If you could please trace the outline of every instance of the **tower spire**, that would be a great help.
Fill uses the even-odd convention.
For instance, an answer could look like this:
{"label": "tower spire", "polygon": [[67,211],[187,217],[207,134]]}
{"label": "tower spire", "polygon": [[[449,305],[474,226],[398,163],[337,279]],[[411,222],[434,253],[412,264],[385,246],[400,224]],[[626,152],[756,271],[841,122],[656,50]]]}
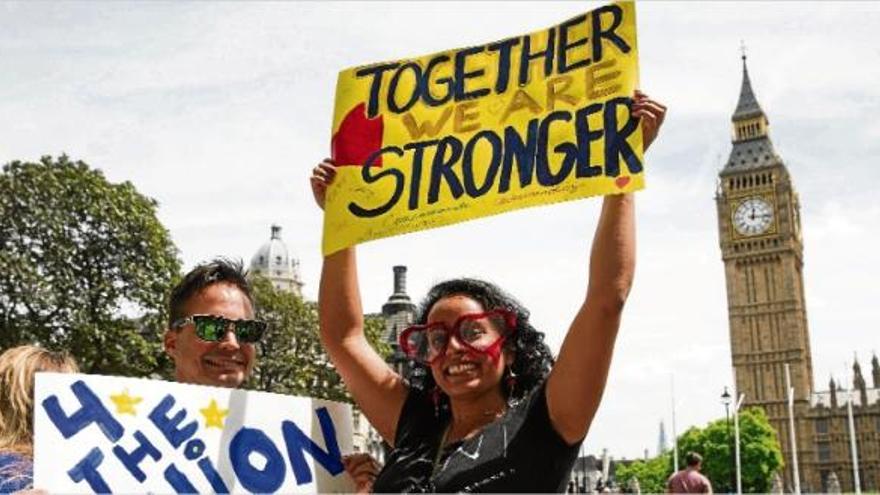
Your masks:
{"label": "tower spire", "polygon": [[753,89],[748,69],[745,44],[741,41],[742,79],[739,97],[735,110],[731,117],[733,134],[733,148],[721,175],[747,170],[782,165],[782,160],[776,153],[769,137],[769,121],[758,102]]}
{"label": "tower spire", "polygon": [[762,116],[766,117],[757,100],[752,87],[747,66],[747,58],[744,43],[741,47],[742,71],[742,80],[740,93],[738,103],[732,118],[735,121],[753,119],[751,118]]}
{"label": "tower spire", "polygon": [[657,453],[658,456],[668,451],[668,446],[664,423],[661,419],[659,426],[659,433]]}
{"label": "tower spire", "polygon": [[403,376],[409,380],[412,369],[412,364],[400,348],[398,344],[399,333],[411,324],[415,318],[416,306],[412,302],[406,291],[406,282],[407,266],[393,266],[393,283],[394,291],[382,308],[382,313],[385,318],[386,326],[386,341],[393,349],[392,355],[388,357],[388,362]]}
{"label": "tower spire", "polygon": [[834,380],[832,375],[829,384],[830,400],[831,404],[830,404],[832,408],[836,408],[838,406],[837,397],[837,387]]}
{"label": "tower spire", "polygon": [[867,386],[861,371],[861,367],[858,361],[857,355],[854,356],[853,373],[853,388],[858,391],[861,399],[860,404],[863,406],[867,405],[867,396],[866,392]]}
{"label": "tower spire", "polygon": [[880,388],[880,362],[876,353],[874,353],[871,361],[872,365],[872,372],[873,382],[874,388]]}

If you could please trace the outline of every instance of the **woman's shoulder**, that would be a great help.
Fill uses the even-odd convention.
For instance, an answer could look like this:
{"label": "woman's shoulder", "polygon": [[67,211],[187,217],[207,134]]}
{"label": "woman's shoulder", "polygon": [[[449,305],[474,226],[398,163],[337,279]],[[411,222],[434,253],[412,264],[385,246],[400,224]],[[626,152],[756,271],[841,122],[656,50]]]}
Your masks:
{"label": "woman's shoulder", "polygon": [[31,458],[20,453],[9,451],[2,451],[0,454],[0,493],[9,493],[28,488],[32,485],[32,470],[33,466]]}
{"label": "woman's shoulder", "polygon": [[546,377],[539,382],[529,391],[520,398],[511,401],[510,408],[513,411],[522,411],[522,413],[528,413],[532,412],[536,406],[546,408]]}
{"label": "woman's shoulder", "polygon": [[578,444],[573,446],[568,444],[555,429],[550,418],[546,395],[546,378],[520,399],[512,404],[506,415],[507,421],[521,432],[524,438],[529,438],[533,441],[538,442],[548,448],[552,447],[566,452],[574,448],[576,452]]}
{"label": "woman's shoulder", "polygon": [[0,469],[9,466],[32,466],[32,462],[31,458],[20,453],[12,451],[0,451]]}

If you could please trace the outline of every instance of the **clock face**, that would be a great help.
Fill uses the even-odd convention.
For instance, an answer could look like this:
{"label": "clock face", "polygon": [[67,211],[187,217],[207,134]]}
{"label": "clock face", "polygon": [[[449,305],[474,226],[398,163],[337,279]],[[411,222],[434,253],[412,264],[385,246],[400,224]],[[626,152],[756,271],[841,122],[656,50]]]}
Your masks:
{"label": "clock face", "polygon": [[760,198],[748,198],[737,206],[733,216],[733,220],[734,226],[739,234],[746,236],[750,236],[762,234],[768,230],[773,220],[773,210],[770,204],[766,201]]}

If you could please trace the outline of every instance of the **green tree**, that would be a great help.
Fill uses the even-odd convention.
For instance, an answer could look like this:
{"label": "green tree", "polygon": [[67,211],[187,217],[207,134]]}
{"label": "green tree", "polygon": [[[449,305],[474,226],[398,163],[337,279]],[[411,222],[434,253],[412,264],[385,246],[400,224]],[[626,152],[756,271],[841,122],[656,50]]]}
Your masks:
{"label": "green tree", "polygon": [[75,356],[83,370],[92,373],[144,376],[157,372],[166,364],[161,345],[164,298],[173,282],[179,277],[180,264],[169,234],[156,217],[157,202],[138,193],[131,183],[110,184],[101,172],[80,161],[72,162],[65,155],[57,159],[43,157],[39,163],[12,162],[4,165],[0,177],[0,349],[27,343],[38,343],[48,348],[68,350]]}
{"label": "green tree", "polygon": [[638,479],[640,489],[644,493],[663,493],[666,489],[666,481],[672,473],[672,458],[671,454],[667,452],[651,459],[634,461],[626,464],[621,463],[615,466],[615,477],[618,486],[626,491],[630,485],[630,480],[634,478]]}
{"label": "green tree", "polygon": [[[763,410],[759,408],[750,408],[741,412],[739,417],[741,450],[742,484],[744,493],[768,493],[772,485],[773,475],[783,467],[783,458],[774,432]],[[678,438],[680,469],[684,468],[686,452],[697,452],[703,457],[702,472],[711,480],[715,493],[732,492],[737,488],[733,484],[733,431],[732,423],[729,433],[726,418],[710,422],[705,428],[692,427]],[[667,479],[673,472],[671,451],[651,459],[616,465],[615,474],[618,485],[625,489],[632,478],[637,478],[643,493],[665,493]]]}
{"label": "green tree", "polygon": [[[255,276],[251,279],[257,310],[257,317],[268,322],[269,328],[263,339],[258,345],[258,363],[247,385],[253,389],[291,395],[300,395],[349,402],[353,402],[323,349],[319,335],[317,304],[305,301],[293,294],[277,289],[265,277]],[[367,317],[365,321],[365,330],[368,339],[384,358],[391,352],[389,346],[383,342],[381,336],[384,329],[384,323],[381,318]]]}
{"label": "green tree", "polygon": [[[773,475],[783,467],[783,458],[775,433],[762,408],[749,408],[739,413],[742,483],[744,493],[766,493],[770,491]],[[693,427],[686,431],[678,440],[681,463],[685,453],[693,451],[701,454],[703,458],[702,472],[710,479],[716,492],[730,492],[735,491],[733,456],[733,425],[729,427],[725,418],[711,422],[703,429]]]}

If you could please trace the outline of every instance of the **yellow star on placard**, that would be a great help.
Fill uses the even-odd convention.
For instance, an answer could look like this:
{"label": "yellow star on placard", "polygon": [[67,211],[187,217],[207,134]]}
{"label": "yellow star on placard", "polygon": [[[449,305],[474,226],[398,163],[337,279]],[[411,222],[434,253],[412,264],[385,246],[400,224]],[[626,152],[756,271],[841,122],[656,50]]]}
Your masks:
{"label": "yellow star on placard", "polygon": [[215,427],[223,429],[223,423],[224,419],[228,414],[229,410],[219,408],[215,400],[213,398],[207,408],[200,409],[201,414],[205,417],[205,424],[206,428]]}
{"label": "yellow star on placard", "polygon": [[136,411],[134,406],[142,401],[142,397],[132,397],[129,393],[127,388],[123,392],[110,396],[111,401],[116,405],[116,412],[119,414],[127,414],[136,415]]}

